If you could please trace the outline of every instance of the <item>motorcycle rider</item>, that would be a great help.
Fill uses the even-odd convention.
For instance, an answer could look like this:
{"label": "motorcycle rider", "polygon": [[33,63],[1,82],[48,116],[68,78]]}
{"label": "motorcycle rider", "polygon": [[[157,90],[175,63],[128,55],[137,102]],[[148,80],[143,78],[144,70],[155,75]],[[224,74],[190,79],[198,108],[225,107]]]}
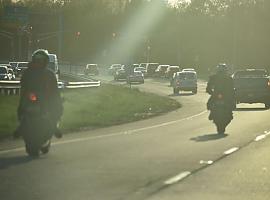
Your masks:
{"label": "motorcycle rider", "polygon": [[[213,95],[218,93],[222,94],[225,101],[228,106],[228,107],[231,111],[235,109],[234,90],[234,86],[232,77],[228,75],[228,69],[226,64],[219,64],[217,67],[217,71],[215,75],[210,76],[209,80],[207,84],[206,92],[211,95],[207,103],[207,109],[211,111],[212,107],[213,107],[214,99]],[[213,120],[211,112],[210,111],[209,120]],[[233,115],[231,115],[231,119],[233,119]]]}
{"label": "motorcycle rider", "polygon": [[[43,49],[39,49],[33,53],[32,58],[32,62],[28,63],[28,68],[25,70],[21,79],[21,91],[19,104],[17,112],[18,118],[21,122],[24,112],[25,108],[27,105],[27,97],[29,94],[29,92],[35,91],[43,97],[41,101],[43,107],[49,117],[51,122],[54,129],[54,134],[57,138],[61,138],[62,134],[59,130],[57,126],[63,112],[62,100],[58,88],[57,80],[55,74],[47,68],[49,62],[49,58],[48,51]],[[20,124],[17,130],[13,133],[15,138],[19,137],[22,133],[22,128]]]}

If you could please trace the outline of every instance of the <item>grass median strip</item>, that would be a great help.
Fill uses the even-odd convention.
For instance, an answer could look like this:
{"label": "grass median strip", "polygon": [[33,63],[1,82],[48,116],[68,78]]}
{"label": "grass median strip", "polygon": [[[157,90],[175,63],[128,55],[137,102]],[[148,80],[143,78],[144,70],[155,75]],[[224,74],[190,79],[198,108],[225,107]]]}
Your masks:
{"label": "grass median strip", "polygon": [[[144,119],[171,111],[181,107],[181,106],[177,101],[164,97],[158,96],[158,95],[141,92],[137,89],[131,89],[121,86],[107,85],[103,85],[98,88],[67,90],[63,92],[64,102],[64,114],[61,123],[61,129],[65,132],[69,132],[87,128],[97,128],[111,126]],[[17,124],[16,115],[16,111],[19,97],[15,96],[1,96],[0,101],[0,137],[5,137],[11,135]]]}

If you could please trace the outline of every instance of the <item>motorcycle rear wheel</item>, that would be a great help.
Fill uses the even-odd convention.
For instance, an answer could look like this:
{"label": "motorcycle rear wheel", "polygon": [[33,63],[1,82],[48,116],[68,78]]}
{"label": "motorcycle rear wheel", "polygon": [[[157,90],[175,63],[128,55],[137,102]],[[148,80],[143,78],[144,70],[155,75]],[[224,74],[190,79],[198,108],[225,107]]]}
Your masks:
{"label": "motorcycle rear wheel", "polygon": [[45,143],[45,145],[40,148],[42,149],[40,149],[43,154],[47,154],[49,152],[51,144],[51,141],[48,141],[46,145]]}
{"label": "motorcycle rear wheel", "polygon": [[39,149],[36,147],[32,145],[26,144],[25,146],[27,154],[31,157],[38,157],[39,155]]}
{"label": "motorcycle rear wheel", "polygon": [[216,125],[217,127],[217,133],[220,134],[225,134],[226,127],[225,126],[225,125],[218,124]]}

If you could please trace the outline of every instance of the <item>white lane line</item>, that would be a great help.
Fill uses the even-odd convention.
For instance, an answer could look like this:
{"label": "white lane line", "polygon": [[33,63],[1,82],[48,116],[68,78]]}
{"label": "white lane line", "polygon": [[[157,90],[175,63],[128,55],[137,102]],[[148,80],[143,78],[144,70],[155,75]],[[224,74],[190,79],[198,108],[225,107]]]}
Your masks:
{"label": "white lane line", "polygon": [[165,185],[171,185],[176,183],[182,180],[187,177],[192,173],[188,171],[184,171],[186,172],[183,172],[176,176],[171,178],[164,182]]}
{"label": "white lane line", "polygon": [[270,131],[265,131],[265,135],[267,136],[270,135]]}
{"label": "white lane line", "polygon": [[198,163],[203,164],[211,165],[215,162],[211,160],[206,161],[202,160]]}
{"label": "white lane line", "polygon": [[255,138],[256,143],[257,142],[266,138],[266,137],[265,133],[264,135],[260,135]]}
{"label": "white lane line", "polygon": [[25,148],[23,147],[19,147],[21,148],[17,148],[8,150],[4,150],[0,151],[0,155],[11,153],[20,152],[25,150]]}
{"label": "white lane line", "polygon": [[234,147],[224,152],[225,155],[228,155],[233,153],[239,150],[239,147]]}
{"label": "white lane line", "polygon": [[[97,136],[84,137],[80,138],[66,140],[52,143],[52,146],[66,144],[81,142],[92,140],[100,139],[105,138],[118,136],[135,134],[139,134],[139,132],[152,129],[168,126],[174,124],[175,124],[198,117],[208,112],[206,111],[204,111],[200,113],[189,117],[164,123],[146,127],[125,131],[109,134]],[[8,153],[23,151],[25,149],[21,147],[19,148],[17,148],[8,150],[4,150],[0,151],[0,155]]]}

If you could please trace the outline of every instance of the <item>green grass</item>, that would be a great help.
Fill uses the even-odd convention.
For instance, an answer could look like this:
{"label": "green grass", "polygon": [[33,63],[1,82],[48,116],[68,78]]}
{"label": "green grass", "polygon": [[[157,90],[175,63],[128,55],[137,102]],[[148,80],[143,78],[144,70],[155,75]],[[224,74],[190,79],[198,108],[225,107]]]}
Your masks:
{"label": "green grass", "polygon": [[17,123],[17,110],[19,97],[17,96],[0,96],[0,138],[8,136],[16,129]]}
{"label": "green grass", "polygon": [[[130,89],[126,87],[109,85],[104,85],[99,88],[72,90],[67,90],[63,92],[64,102],[64,114],[61,123],[61,131],[68,132],[79,130],[83,128],[97,128],[120,124],[148,118],[154,116],[169,112],[178,108],[181,106],[177,101],[168,98],[142,92],[137,89]],[[18,102],[18,97],[13,96],[5,97],[1,96],[0,105],[0,137],[4,137],[10,135],[16,126],[16,110]]]}

